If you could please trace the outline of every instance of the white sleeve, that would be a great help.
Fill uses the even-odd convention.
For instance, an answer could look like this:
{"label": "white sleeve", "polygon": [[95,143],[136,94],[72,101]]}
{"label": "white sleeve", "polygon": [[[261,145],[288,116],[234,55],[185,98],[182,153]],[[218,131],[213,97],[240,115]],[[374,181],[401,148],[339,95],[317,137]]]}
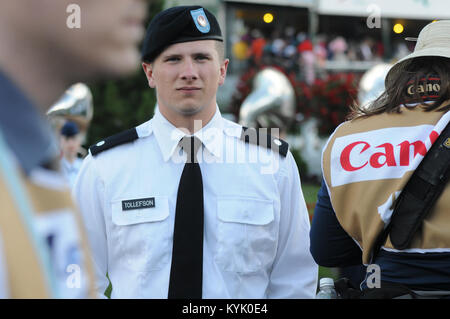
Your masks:
{"label": "white sleeve", "polygon": [[95,287],[99,298],[105,298],[104,293],[110,282],[106,276],[108,270],[107,266],[108,262],[108,251],[106,233],[106,228],[104,216],[104,183],[100,177],[99,172],[96,168],[95,161],[90,154],[84,160],[72,190],[73,197],[79,208],[84,223],[90,246],[92,255],[91,257],[95,273]]}
{"label": "white sleeve", "polygon": [[9,288],[7,271],[6,262],[6,257],[4,253],[3,242],[3,241],[2,237],[0,232],[0,299],[5,299],[10,297],[9,292]]}
{"label": "white sleeve", "polygon": [[268,298],[314,298],[316,292],[318,276],[318,266],[313,259],[310,250],[310,241],[309,237],[310,225],[309,216],[301,187],[298,169],[292,154],[289,151],[286,160],[286,169],[280,170],[278,183],[281,203],[280,218],[279,240],[276,258],[272,270],[270,280]]}

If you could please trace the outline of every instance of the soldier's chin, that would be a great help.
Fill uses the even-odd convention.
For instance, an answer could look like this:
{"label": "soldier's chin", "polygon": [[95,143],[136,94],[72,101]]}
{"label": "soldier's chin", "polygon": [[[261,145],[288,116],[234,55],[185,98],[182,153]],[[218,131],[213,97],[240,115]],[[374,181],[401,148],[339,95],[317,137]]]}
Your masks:
{"label": "soldier's chin", "polygon": [[186,116],[191,116],[195,115],[201,111],[202,109],[202,107],[197,106],[193,106],[191,107],[186,107],[179,110],[180,113]]}

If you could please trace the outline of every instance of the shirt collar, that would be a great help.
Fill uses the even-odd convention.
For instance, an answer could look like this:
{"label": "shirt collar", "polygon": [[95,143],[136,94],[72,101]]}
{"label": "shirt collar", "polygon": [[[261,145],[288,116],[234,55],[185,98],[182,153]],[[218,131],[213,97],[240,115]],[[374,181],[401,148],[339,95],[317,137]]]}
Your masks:
{"label": "shirt collar", "polygon": [[0,70],[0,129],[5,140],[8,146],[21,166],[27,174],[37,167],[46,163],[58,156],[59,152],[55,136],[48,121],[41,115],[33,104],[11,80],[4,74]]}
{"label": "shirt collar", "polygon": [[[190,135],[177,128],[166,119],[161,113],[157,104],[155,108],[155,114],[152,120],[153,132],[154,133],[158,144],[162,153],[164,161],[168,161],[174,153],[182,137]],[[217,104],[216,107],[216,111],[212,119],[208,123],[208,124],[193,134],[202,142],[202,143],[207,150],[214,156],[220,158],[222,150],[223,130],[224,122]]]}

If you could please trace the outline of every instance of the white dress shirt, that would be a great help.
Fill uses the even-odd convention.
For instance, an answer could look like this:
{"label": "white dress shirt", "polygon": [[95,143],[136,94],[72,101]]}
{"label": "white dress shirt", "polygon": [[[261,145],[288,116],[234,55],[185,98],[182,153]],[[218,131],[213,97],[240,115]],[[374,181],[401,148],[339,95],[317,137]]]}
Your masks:
{"label": "white dress shirt", "polygon": [[[203,144],[198,153],[204,189],[203,298],[313,298],[316,291],[318,268],[309,252],[309,218],[301,187],[297,166],[290,151],[285,158],[273,150],[240,141],[242,127],[223,118],[218,108],[210,123],[194,134]],[[184,165],[184,156],[178,142],[185,134],[165,119],[156,107],[154,117],[136,128],[139,138],[132,142],[118,146],[93,156],[89,154],[84,161],[73,190],[73,194],[82,212],[92,247],[98,291],[102,295],[108,285],[107,272],[112,284],[112,298],[167,298],[171,261],[173,232],[178,185]],[[154,198],[154,204],[142,209],[122,210],[122,201]]]}

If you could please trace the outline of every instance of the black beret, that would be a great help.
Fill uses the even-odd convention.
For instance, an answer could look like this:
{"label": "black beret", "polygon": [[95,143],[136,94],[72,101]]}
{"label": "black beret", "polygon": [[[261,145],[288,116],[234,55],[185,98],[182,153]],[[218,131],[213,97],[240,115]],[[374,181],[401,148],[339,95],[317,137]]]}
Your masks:
{"label": "black beret", "polygon": [[76,135],[79,133],[79,129],[76,123],[69,121],[68,121],[62,126],[60,134],[67,137],[71,137]]}
{"label": "black beret", "polygon": [[219,25],[214,15],[200,6],[177,6],[162,11],[155,16],[150,23],[147,29],[146,35],[143,42],[142,53],[142,61],[151,62],[166,48],[171,45],[177,43],[201,40],[214,40],[223,41],[221,30]]}

